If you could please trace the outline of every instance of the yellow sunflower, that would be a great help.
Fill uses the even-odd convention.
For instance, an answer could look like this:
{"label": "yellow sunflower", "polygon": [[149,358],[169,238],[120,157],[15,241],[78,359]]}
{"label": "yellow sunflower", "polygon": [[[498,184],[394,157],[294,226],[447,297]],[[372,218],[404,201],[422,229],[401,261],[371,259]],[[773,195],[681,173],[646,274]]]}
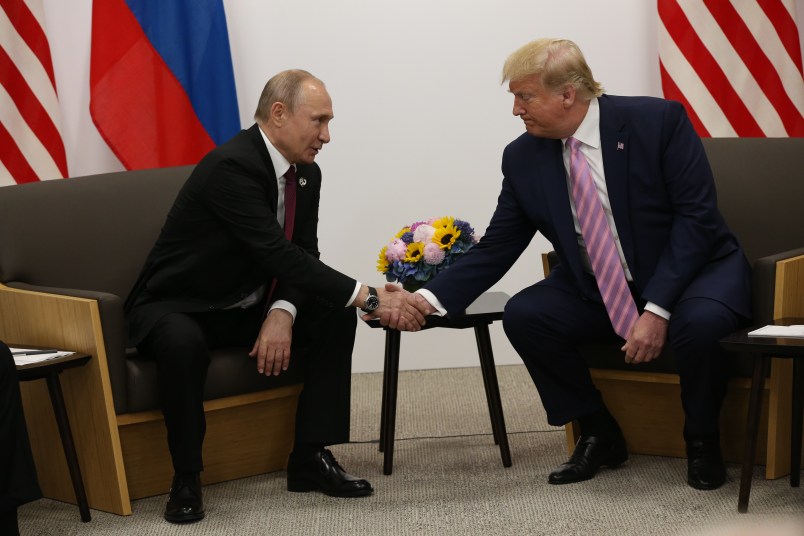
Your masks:
{"label": "yellow sunflower", "polygon": [[406,233],[410,231],[410,227],[409,226],[405,226],[407,227],[403,227],[396,235],[395,238],[400,238]]}
{"label": "yellow sunflower", "polygon": [[437,228],[435,229],[450,227],[454,226],[454,217],[449,216],[445,216],[436,220],[432,223],[432,227]]}
{"label": "yellow sunflower", "polygon": [[[445,226],[437,226],[434,234],[432,240],[435,243],[442,249],[450,249],[461,233],[455,226],[450,224]],[[442,218],[443,221],[446,218]]]}
{"label": "yellow sunflower", "polygon": [[421,242],[413,242],[407,246],[406,258],[404,258],[404,262],[413,263],[419,262],[421,259],[423,254],[424,246]]}
{"label": "yellow sunflower", "polygon": [[390,264],[386,257],[387,247],[388,246],[384,246],[380,252],[379,257],[377,263],[377,270],[381,273],[385,273],[388,269]]}

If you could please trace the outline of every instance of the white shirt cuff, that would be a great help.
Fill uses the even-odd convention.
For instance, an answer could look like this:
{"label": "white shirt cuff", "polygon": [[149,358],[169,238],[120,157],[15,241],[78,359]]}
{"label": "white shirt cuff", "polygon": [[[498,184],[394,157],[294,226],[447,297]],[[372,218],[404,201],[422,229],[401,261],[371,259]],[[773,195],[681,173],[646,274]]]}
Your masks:
{"label": "white shirt cuff", "polygon": [[446,316],[447,312],[446,310],[434,294],[430,291],[426,289],[420,289],[415,292],[423,296],[425,300],[433,306],[437,311],[436,313],[432,313],[438,316]]}
{"label": "white shirt cuff", "polygon": [[644,309],[657,315],[669,321],[671,316],[671,313],[663,308],[651,302],[648,302]]}
{"label": "white shirt cuff", "polygon": [[362,285],[358,280],[356,284],[355,288],[351,296],[345,305],[345,307],[351,306],[358,294]]}
{"label": "white shirt cuff", "polygon": [[269,312],[274,309],[281,309],[287,311],[291,314],[294,324],[297,313],[297,308],[291,303],[285,300],[277,300],[269,307]]}

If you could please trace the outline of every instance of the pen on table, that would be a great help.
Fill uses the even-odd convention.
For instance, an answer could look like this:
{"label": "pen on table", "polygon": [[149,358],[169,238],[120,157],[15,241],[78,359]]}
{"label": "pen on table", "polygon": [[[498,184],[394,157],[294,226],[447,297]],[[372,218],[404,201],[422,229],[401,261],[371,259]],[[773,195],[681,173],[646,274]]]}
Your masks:
{"label": "pen on table", "polygon": [[12,356],[21,356],[40,355],[44,354],[57,353],[59,350],[29,350],[31,351],[17,352],[12,352]]}

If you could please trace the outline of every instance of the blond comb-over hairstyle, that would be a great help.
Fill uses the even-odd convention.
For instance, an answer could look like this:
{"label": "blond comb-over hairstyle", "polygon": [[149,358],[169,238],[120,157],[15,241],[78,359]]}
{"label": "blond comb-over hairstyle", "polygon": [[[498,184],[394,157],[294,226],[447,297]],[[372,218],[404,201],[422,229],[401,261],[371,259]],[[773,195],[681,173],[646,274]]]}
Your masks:
{"label": "blond comb-over hairstyle", "polygon": [[574,42],[564,39],[544,38],[532,41],[519,48],[508,57],[503,67],[502,82],[511,81],[518,81],[531,76],[539,76],[541,84],[550,91],[560,91],[569,86],[574,87],[580,99],[589,100],[603,94],[604,89],[593,77],[591,70],[578,46]]}

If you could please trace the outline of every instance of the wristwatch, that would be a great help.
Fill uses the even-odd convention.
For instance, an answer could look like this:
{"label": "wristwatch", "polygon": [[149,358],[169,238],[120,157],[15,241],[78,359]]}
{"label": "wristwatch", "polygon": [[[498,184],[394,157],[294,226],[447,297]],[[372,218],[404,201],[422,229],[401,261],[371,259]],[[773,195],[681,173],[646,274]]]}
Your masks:
{"label": "wristwatch", "polygon": [[374,311],[379,307],[380,303],[377,293],[376,289],[369,286],[368,289],[368,295],[361,310],[367,313],[370,313]]}

